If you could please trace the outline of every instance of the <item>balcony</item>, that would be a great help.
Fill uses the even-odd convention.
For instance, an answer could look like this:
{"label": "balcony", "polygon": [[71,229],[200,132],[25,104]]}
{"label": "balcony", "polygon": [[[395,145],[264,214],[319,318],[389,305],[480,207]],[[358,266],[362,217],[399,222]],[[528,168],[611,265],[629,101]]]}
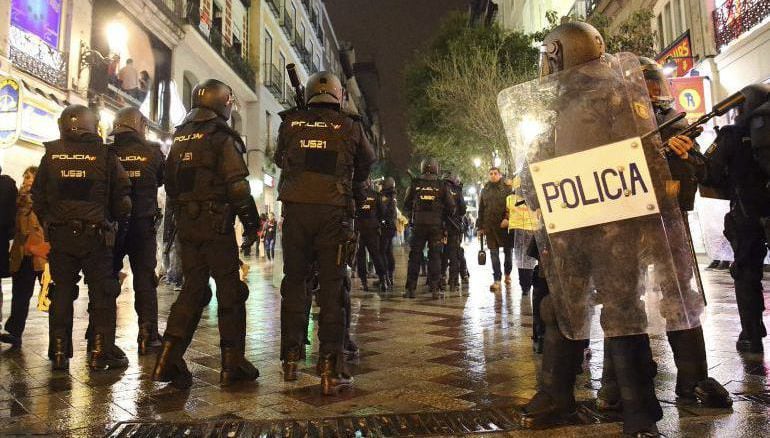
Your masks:
{"label": "balcony", "polygon": [[294,39],[292,41],[292,45],[295,49],[300,57],[304,55],[309,54],[305,45],[304,39],[299,33],[295,33]]}
{"label": "balcony", "polygon": [[284,33],[290,41],[292,37],[294,34],[294,25],[292,19],[289,14],[288,10],[284,10],[283,19],[280,25]]}
{"label": "balcony", "polygon": [[284,76],[280,70],[272,63],[269,63],[264,65],[264,75],[265,73],[264,84],[273,95],[273,96],[280,100],[283,98],[284,82]]}
{"label": "balcony", "polygon": [[712,16],[715,32],[715,39],[717,51],[719,51],[733,41],[737,39],[743,34],[762,23],[764,20],[770,16],[770,0],[744,0],[740,2],[727,2],[721,7],[713,11]]}
{"label": "balcony", "polygon": [[281,12],[281,0],[266,0],[266,2],[268,6],[271,10],[275,16],[276,18],[280,18]]}
{"label": "balcony", "polygon": [[12,63],[21,69],[56,87],[63,89],[67,89],[67,53],[59,51],[51,47],[38,38],[10,25],[9,32],[10,51],[9,56]]}
{"label": "balcony", "polygon": [[312,73],[313,64],[310,53],[306,51],[304,53],[300,54],[301,61],[304,66],[306,67],[307,71]]}

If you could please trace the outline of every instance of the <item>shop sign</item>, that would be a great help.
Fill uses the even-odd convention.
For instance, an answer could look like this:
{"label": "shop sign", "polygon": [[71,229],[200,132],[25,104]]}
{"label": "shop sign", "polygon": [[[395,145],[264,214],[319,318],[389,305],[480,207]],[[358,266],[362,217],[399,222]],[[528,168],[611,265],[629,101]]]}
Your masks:
{"label": "shop sign", "polygon": [[11,25],[37,37],[50,46],[54,48],[58,47],[62,7],[62,0],[11,0]]}
{"label": "shop sign", "polygon": [[19,111],[21,94],[20,84],[15,80],[11,78],[4,78],[0,77],[0,147],[7,147],[15,143],[19,136],[20,124],[19,119],[20,115]]}
{"label": "shop sign", "polygon": [[674,104],[677,112],[686,112],[688,123],[692,123],[706,113],[706,106],[704,82],[704,77],[682,77],[680,78],[674,78],[670,80],[670,85],[671,91],[675,99]]}
{"label": "shop sign", "polygon": [[56,113],[49,110],[40,105],[26,101],[22,104],[21,123],[21,138],[31,143],[42,145],[44,142],[54,140],[59,136],[58,125],[58,117]]}
{"label": "shop sign", "polygon": [[677,65],[677,70],[675,76],[679,77],[685,75],[689,70],[693,68],[693,64],[694,58],[692,54],[692,48],[689,30],[683,34],[673,43],[667,48],[662,51],[655,59],[661,65],[666,63],[670,57]]}

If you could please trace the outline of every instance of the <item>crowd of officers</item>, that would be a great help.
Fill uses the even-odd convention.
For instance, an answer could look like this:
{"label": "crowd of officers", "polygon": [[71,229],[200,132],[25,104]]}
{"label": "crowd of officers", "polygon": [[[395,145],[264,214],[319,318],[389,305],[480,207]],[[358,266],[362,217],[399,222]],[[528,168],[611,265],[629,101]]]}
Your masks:
{"label": "crowd of officers", "polygon": [[[55,370],[66,370],[73,353],[73,310],[81,271],[88,286],[90,324],[87,333],[88,366],[94,370],[122,368],[129,364],[125,353],[115,345],[116,308],[122,259],[127,255],[134,275],[135,306],[139,325],[139,354],[158,351],[152,379],[186,389],[193,380],[183,358],[205,307],[214,295],[208,279],[215,279],[220,337],[222,386],[258,378],[258,370],[244,357],[248,287],[241,279],[234,225],[236,216],[243,225],[247,247],[256,240],[261,221],[248,185],[242,137],[228,125],[234,100],[231,88],[218,80],[207,80],[194,87],[190,112],[176,130],[168,157],[164,159],[158,145],[147,140],[148,120],[134,107],[118,111],[113,130],[114,142],[105,146],[98,132],[96,112],[79,104],[66,107],[59,120],[61,138],[48,143],[31,191],[32,206],[50,243],[50,340],[48,354]],[[323,394],[333,394],[353,384],[344,360],[358,350],[350,338],[350,280],[347,267],[356,266],[364,289],[368,289],[366,253],[374,265],[381,293],[394,290],[392,241],[396,230],[395,180],[386,177],[381,192],[375,191],[368,176],[376,158],[358,117],[341,111],[345,95],[339,79],[329,72],[314,73],[305,88],[305,105],[283,112],[274,162],[283,170],[278,189],[283,206],[283,240],[284,276],[281,286],[281,357],[286,381],[297,379],[297,363],[304,358],[312,295],[320,307],[318,372]],[[683,216],[692,208],[697,182],[722,190],[732,203],[724,226],[735,251],[734,276],[742,329],[736,348],[743,352],[761,352],[766,330],[762,320],[762,264],[767,248],[770,160],[768,86],[753,85],[744,90],[746,99],[734,124],[720,128],[718,138],[704,158],[692,153],[693,139],[679,135],[676,124],[660,134],[670,149],[668,157],[673,177],[681,183],[679,198]],[[442,276],[452,291],[467,277],[462,242],[465,207],[460,179],[452,175],[441,176],[437,160],[425,159],[406,193],[404,207],[412,227],[404,297],[414,298],[421,266],[426,264],[429,289],[434,299],[443,293]],[[531,280],[535,301],[536,351],[544,353],[539,390],[523,411],[525,424],[541,424],[575,414],[574,384],[587,340],[568,339],[559,328],[543,272],[536,270]],[[663,415],[652,384],[655,371],[647,334],[605,339],[605,363],[598,407],[622,411],[627,434],[642,436],[657,434],[655,424]],[[677,396],[715,407],[730,407],[729,394],[708,373],[702,328],[667,333],[677,368]],[[184,279],[182,290],[171,308],[164,336],[159,335],[155,235],[160,216],[156,200],[159,186],[165,185],[168,211],[173,212]],[[593,27],[583,23],[564,23],[549,34],[544,43],[548,71],[556,72],[605,57],[603,39]],[[672,117],[671,97],[658,65],[644,57],[641,62],[659,124]],[[483,197],[488,209],[501,175],[491,175]],[[500,289],[500,259],[493,255],[494,291]],[[482,224],[479,231],[492,239],[498,223]],[[487,240],[495,253],[501,242]]]}

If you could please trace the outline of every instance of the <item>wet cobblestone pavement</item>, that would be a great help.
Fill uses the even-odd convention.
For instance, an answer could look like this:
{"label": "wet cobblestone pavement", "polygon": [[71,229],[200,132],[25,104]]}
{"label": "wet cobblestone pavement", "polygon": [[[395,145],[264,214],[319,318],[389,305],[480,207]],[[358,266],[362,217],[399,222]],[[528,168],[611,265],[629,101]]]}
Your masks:
{"label": "wet cobblestone pavement", "polygon": [[[355,377],[355,389],[335,397],[321,397],[314,369],[315,354],[310,354],[297,382],[283,383],[278,357],[280,320],[278,290],[272,287],[273,267],[267,261],[250,258],[247,356],[260,369],[261,377],[255,383],[222,390],[218,385],[220,363],[215,299],[206,311],[185,358],[194,375],[194,386],[184,393],[149,380],[155,356],[137,356],[135,339],[137,332],[132,294],[124,289],[119,301],[117,344],[125,350],[131,362],[127,370],[92,374],[86,367],[85,341],[78,344],[68,373],[52,372],[47,357],[47,315],[32,309],[21,351],[0,346],[0,436],[19,434],[49,434],[53,436],[101,436],[121,422],[135,421],[198,424],[188,430],[188,437],[225,424],[227,432],[274,431],[275,436],[304,423],[287,421],[341,417],[373,419],[408,413],[447,413],[453,422],[497,412],[499,423],[507,424],[500,415],[515,416],[516,408],[534,394],[539,360],[531,348],[531,307],[529,297],[522,297],[515,280],[512,288],[497,294],[489,293],[490,266],[481,268],[472,263],[471,283],[465,296],[455,292],[436,302],[425,291],[415,300],[387,299],[355,289],[353,299],[353,335],[363,352],[350,368]],[[732,411],[677,404],[674,392],[675,368],[665,337],[654,337],[652,346],[658,363],[657,390],[666,415],[659,425],[664,436],[770,436],[770,361],[761,355],[738,355],[734,349],[740,325],[728,272],[704,271],[710,315],[704,328],[711,376],[723,383],[735,399]],[[591,341],[591,355],[577,384],[578,398],[586,401],[589,425],[567,425],[538,432],[524,431],[510,424],[501,428],[510,436],[615,436],[621,432],[620,423],[594,415],[590,409],[601,375],[602,341]],[[85,293],[76,303],[75,338],[81,340],[87,324]],[[159,291],[161,329],[176,293],[165,285]],[[404,285],[405,257],[398,247],[397,285]],[[426,429],[412,434],[460,434],[463,429]],[[113,432],[130,432],[133,426],[124,422]],[[5,310],[10,309],[10,287],[5,286]],[[169,435],[172,428],[154,429],[154,436]],[[476,254],[471,247],[465,253]]]}

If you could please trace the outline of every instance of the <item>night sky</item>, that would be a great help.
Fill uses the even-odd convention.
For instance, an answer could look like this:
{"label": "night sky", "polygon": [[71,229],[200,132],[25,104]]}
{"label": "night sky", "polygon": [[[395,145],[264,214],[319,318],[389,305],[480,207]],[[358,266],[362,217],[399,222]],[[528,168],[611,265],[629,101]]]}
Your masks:
{"label": "night sky", "polygon": [[408,165],[412,148],[406,133],[406,104],[403,93],[403,69],[416,50],[420,48],[426,40],[431,38],[443,16],[448,12],[454,10],[467,10],[468,0],[324,0],[331,18],[337,38],[342,41],[350,41],[355,47],[357,61],[375,61],[380,75],[380,108],[384,135],[391,151],[390,158],[398,168],[405,169]]}

